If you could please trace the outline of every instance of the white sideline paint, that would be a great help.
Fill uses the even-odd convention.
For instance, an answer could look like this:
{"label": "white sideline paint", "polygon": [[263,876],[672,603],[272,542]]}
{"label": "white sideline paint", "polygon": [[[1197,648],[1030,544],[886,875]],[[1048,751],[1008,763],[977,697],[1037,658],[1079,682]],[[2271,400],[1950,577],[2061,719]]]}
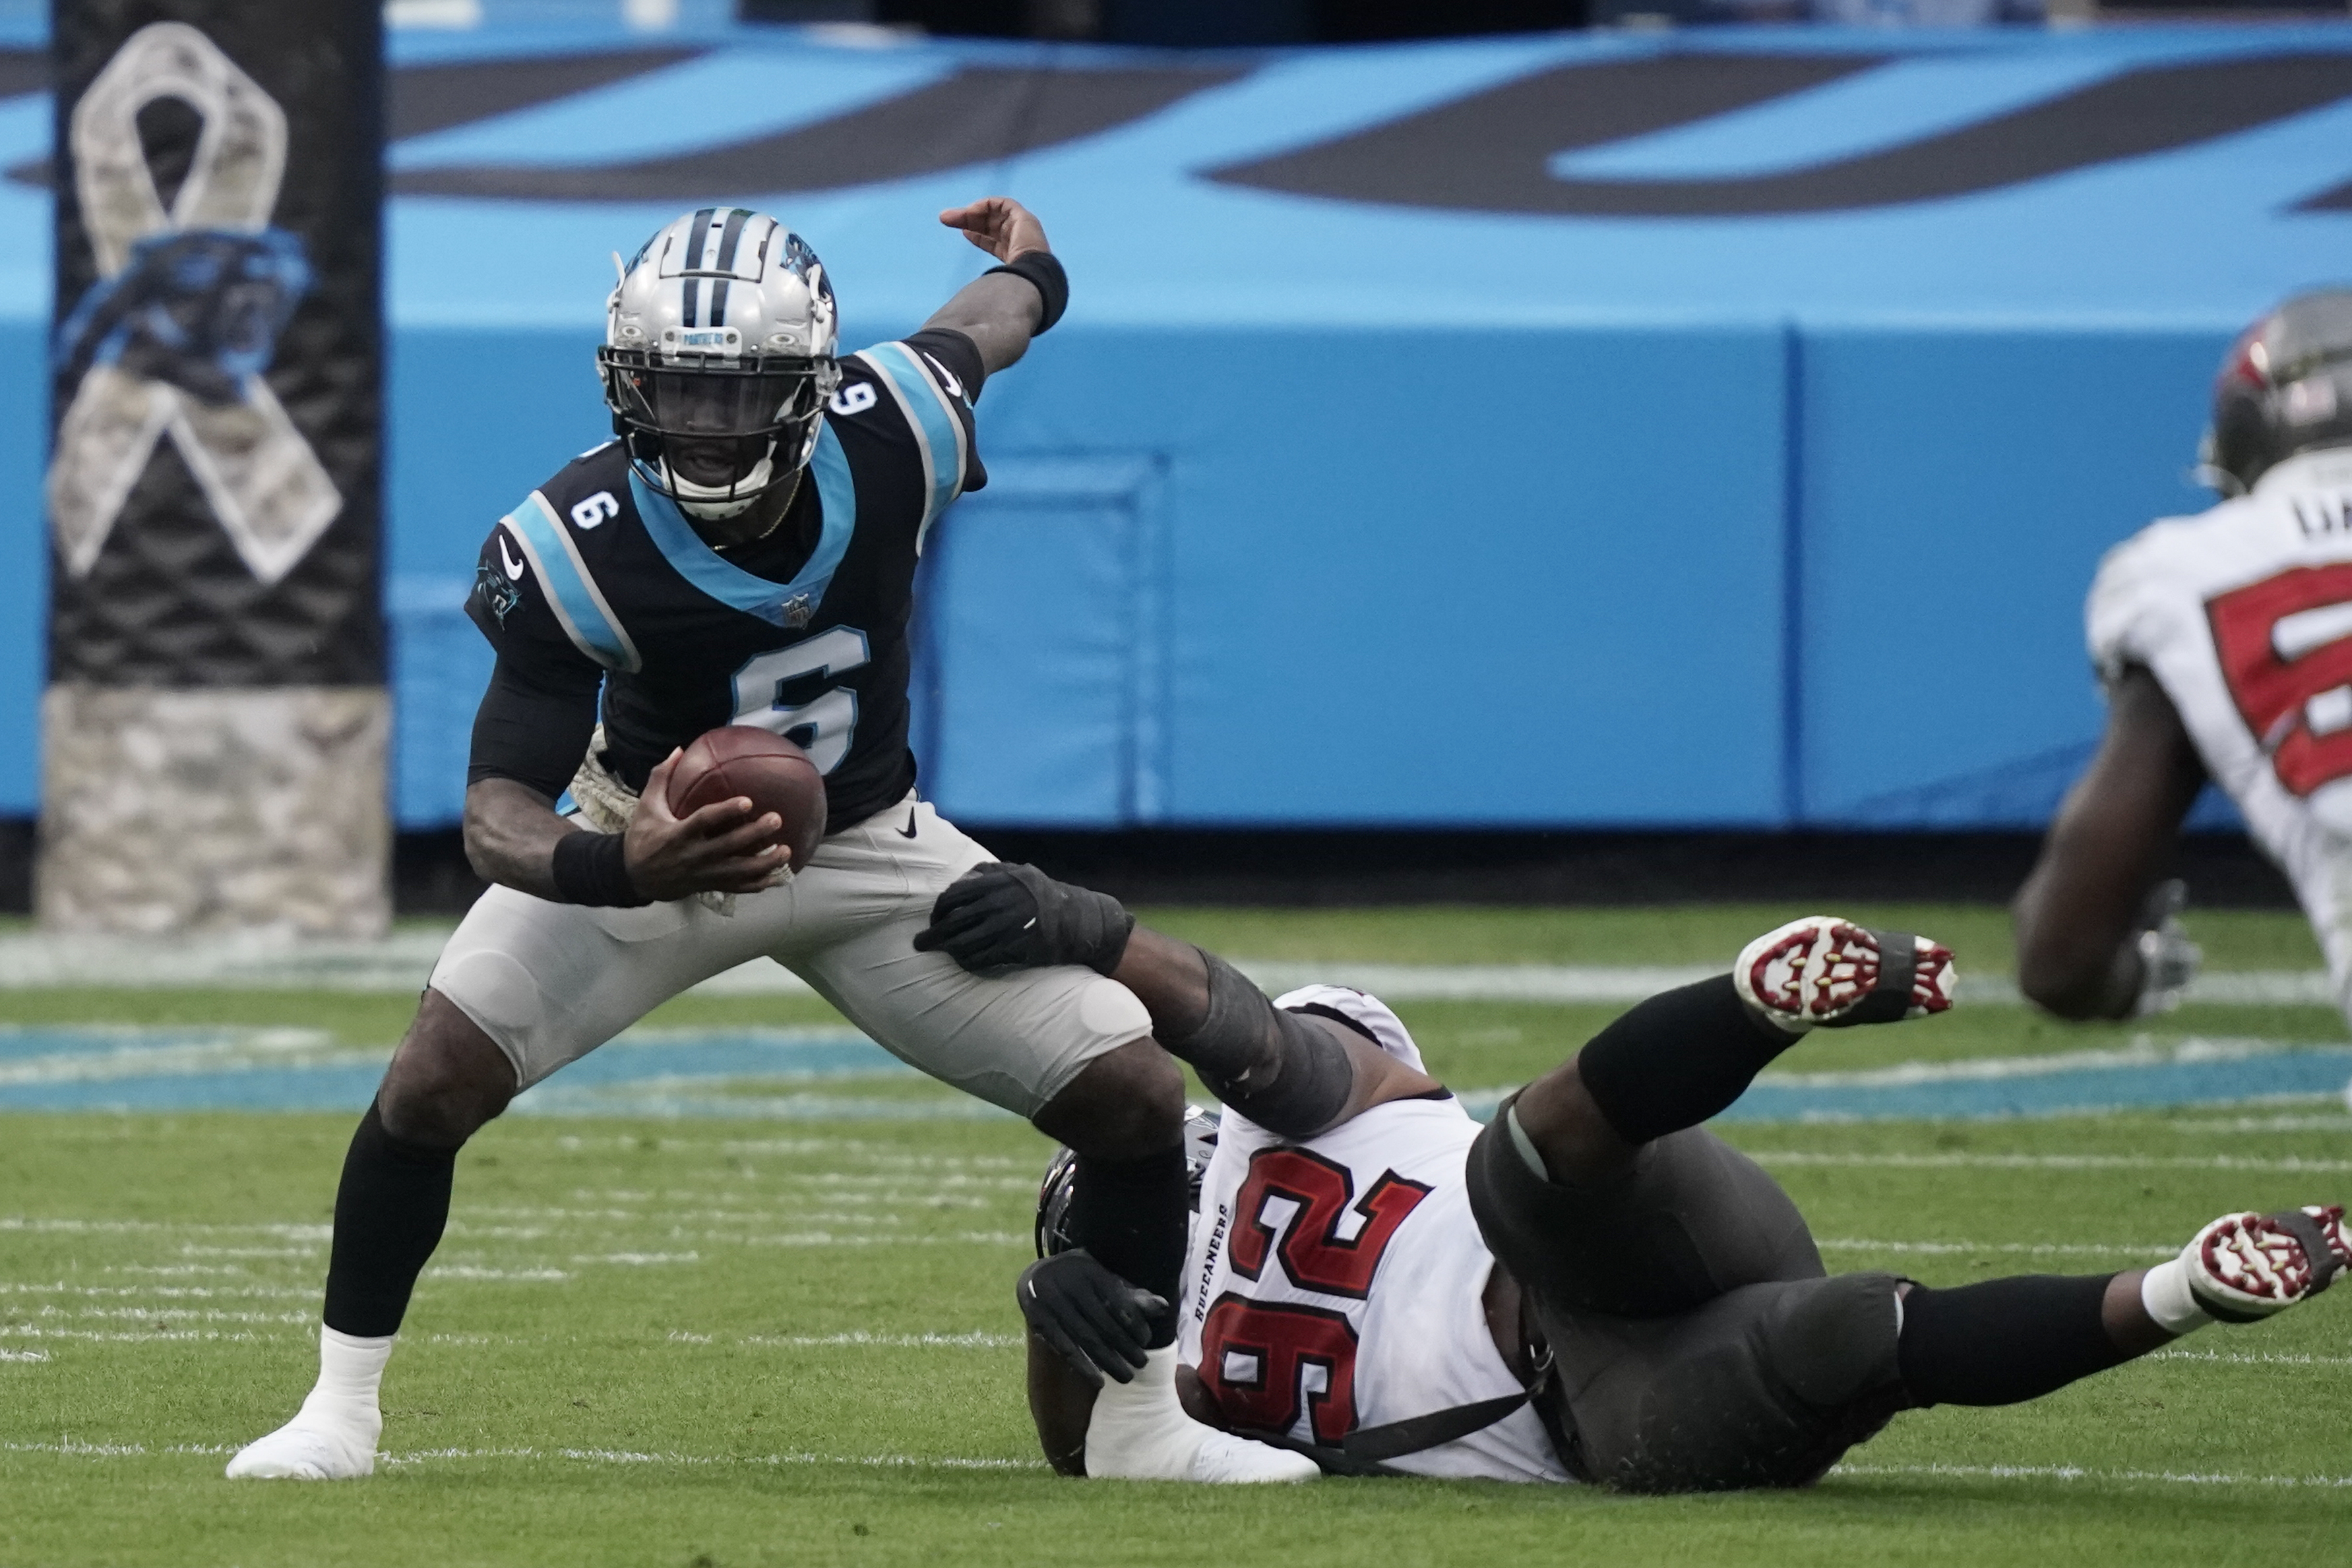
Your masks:
{"label": "white sideline paint", "polygon": [[0,1363],[41,1363],[50,1360],[48,1353],[41,1351],[16,1351],[0,1347]]}
{"label": "white sideline paint", "polygon": [[[423,987],[452,926],[406,925],[377,942],[315,942],[270,932],[192,939],[55,937],[31,932],[0,937],[0,989],[72,987],[320,989],[413,995]],[[1716,966],[1450,965],[1235,959],[1236,966],[1271,993],[1317,982],[1349,986],[1395,1000],[1476,1000],[1621,1006],[1723,971]],[[2189,988],[2189,1000],[2222,1004],[2336,1006],[2336,997],[2324,970],[2256,970],[2204,972]],[[762,957],[694,987],[695,995],[813,995],[805,981]],[[1963,972],[1959,997],[1974,1005],[2016,1005],[2021,999],[2009,976]]]}

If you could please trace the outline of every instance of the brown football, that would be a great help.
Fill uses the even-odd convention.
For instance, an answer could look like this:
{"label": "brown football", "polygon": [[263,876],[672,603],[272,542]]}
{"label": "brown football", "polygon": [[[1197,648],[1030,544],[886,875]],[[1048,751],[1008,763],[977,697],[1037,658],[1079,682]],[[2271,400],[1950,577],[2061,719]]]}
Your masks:
{"label": "brown football", "polygon": [[705,806],[740,796],[752,800],[756,812],[775,812],[783,823],[777,841],[790,845],[793,870],[807,866],[825,831],[827,807],[824,779],[801,747],[766,729],[750,726],[728,726],[708,731],[688,747],[669,779],[667,799],[672,813],[682,818]]}

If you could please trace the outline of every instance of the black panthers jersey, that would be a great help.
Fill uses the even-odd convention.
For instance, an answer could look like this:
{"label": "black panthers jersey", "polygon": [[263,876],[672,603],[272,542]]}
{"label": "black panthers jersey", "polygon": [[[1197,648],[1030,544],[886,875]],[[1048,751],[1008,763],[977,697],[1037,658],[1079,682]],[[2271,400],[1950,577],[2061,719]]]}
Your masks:
{"label": "black panthers jersey", "polygon": [[764,538],[721,552],[703,541],[674,502],[643,484],[619,442],[584,453],[502,518],[483,548],[467,613],[498,650],[499,670],[476,726],[470,779],[509,776],[552,795],[567,785],[586,750],[601,686],[606,767],[634,789],[672,748],[728,723],[762,726],[795,740],[826,778],[829,822],[845,828],[903,798],[915,780],[908,737],[908,625],[916,560],[928,528],[961,492],[983,485],[970,404],[985,371],[970,338],[930,329],[846,357],[811,461],[783,520]]}

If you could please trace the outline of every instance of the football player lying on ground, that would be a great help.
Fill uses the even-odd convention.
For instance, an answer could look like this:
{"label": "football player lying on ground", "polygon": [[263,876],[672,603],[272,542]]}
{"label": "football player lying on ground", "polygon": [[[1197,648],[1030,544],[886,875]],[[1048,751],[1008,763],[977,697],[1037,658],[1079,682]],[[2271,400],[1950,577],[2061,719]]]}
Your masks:
{"label": "football player lying on ground", "polygon": [[[229,1477],[337,1479],[370,1474],[382,1426],[378,1385],[417,1278],[444,1231],[457,1148],[513,1098],[698,981],[763,956],[790,967],[891,1052],[942,1080],[1013,1111],[1080,1152],[1088,1197],[1074,1222],[1101,1262],[1139,1287],[1174,1291],[1186,1226],[1182,1081],[1132,995],[1100,975],[1069,967],[982,980],[909,946],[938,893],[988,855],[917,797],[908,733],[908,616],[916,559],[929,526],[961,491],[982,485],[971,401],[1061,315],[1067,283],[1034,214],[999,196],[940,215],[998,261],[908,338],[837,359],[833,288],[813,251],[774,218],[739,208],[707,207],[669,223],[623,265],[597,360],[618,439],[582,455],[502,518],[481,550],[469,614],[498,653],[474,731],[463,831],[471,864],[495,885],[476,903],[438,958],[418,1011],[350,1146],[336,1198],[317,1384],[292,1420],[233,1458]],[[759,726],[797,740],[825,780],[828,833],[805,866],[787,866],[780,817],[739,796],[677,817],[667,805],[679,747],[728,724]],[[1295,1476],[1299,1458],[1192,1422],[1173,1397],[1138,1395],[1125,1450],[1101,1450],[1110,1469],[1168,1479],[1247,1480]]]}
{"label": "football player lying on ground", "polygon": [[[950,887],[919,942],[984,973],[1078,958],[1106,967],[1146,1004],[1160,1042],[1192,1065],[1227,1107],[1204,1173],[1181,1302],[1143,1296],[1059,1232],[1058,1213],[1086,1179],[1059,1162],[1041,1196],[1041,1252],[1016,1289],[1029,1327],[1029,1399],[1048,1458],[1063,1474],[1087,1474],[1097,1440],[1123,1441],[1124,1386],[1180,1382],[1201,1418],[1294,1447],[1330,1471],[1590,1482],[1640,1493],[1806,1485],[1905,1408],[2028,1401],[2213,1322],[2256,1321],[2315,1295],[2352,1258],[2340,1207],[2221,1217],[2158,1266],[2087,1277],[2022,1276],[1938,1290],[1885,1272],[1827,1274],[1801,1213],[1763,1169],[1700,1126],[1811,1028],[1892,1022],[1947,1009],[1953,992],[1950,954],[1929,941],[1811,915],[1750,943],[1731,973],[1661,994],[1622,1015],[1569,1061],[1507,1099],[1483,1131],[1432,1076],[1396,1015],[1362,992],[1315,985],[1272,1002],[1221,958],[1139,926],[1112,900],[1018,866],[988,866]],[[1177,1346],[1152,1350],[1172,1310],[1181,1316]]]}
{"label": "football player lying on ground", "polygon": [[2338,1006],[2352,1017],[2352,706],[2346,702],[2352,653],[2344,615],[2352,600],[2352,290],[2336,289],[2294,297],[2254,324],[2233,345],[2215,382],[2200,473],[2228,498],[2197,517],[2160,520],[2107,552],[2084,609],[2089,653],[2107,694],[2108,716],[2098,753],[2066,798],[2014,906],[2019,987],[2038,1004],[2066,1019],[2112,1019],[2159,1011],[2179,998],[2199,958],[2173,918],[2185,893],[2179,882],[2158,882],[2182,823],[2210,778],[2236,802],[2256,843],[2288,876],[2324,952]]}

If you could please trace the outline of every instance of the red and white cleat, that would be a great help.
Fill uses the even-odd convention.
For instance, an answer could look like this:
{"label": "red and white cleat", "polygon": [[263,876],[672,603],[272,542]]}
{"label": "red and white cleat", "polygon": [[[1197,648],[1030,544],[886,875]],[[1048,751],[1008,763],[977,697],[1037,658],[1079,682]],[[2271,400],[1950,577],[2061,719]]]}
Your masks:
{"label": "red and white cleat", "polygon": [[2313,1207],[2264,1216],[2252,1213],[2227,1215],[2204,1227],[2180,1254],[2192,1296],[2208,1315],[2227,1322],[2245,1322],[2274,1315],[2326,1290],[2340,1271],[2352,1266],[2352,1237],[2347,1237],[2342,1206]]}
{"label": "red and white cleat", "polygon": [[1947,1010],[1953,1004],[1956,978],[1951,953],[1940,945],[1907,933],[1872,931],[1835,916],[1815,915],[1793,921],[1751,942],[1740,954],[1732,975],[1742,999],[1778,1026],[1793,1033],[1810,1029],[1897,1021]]}

